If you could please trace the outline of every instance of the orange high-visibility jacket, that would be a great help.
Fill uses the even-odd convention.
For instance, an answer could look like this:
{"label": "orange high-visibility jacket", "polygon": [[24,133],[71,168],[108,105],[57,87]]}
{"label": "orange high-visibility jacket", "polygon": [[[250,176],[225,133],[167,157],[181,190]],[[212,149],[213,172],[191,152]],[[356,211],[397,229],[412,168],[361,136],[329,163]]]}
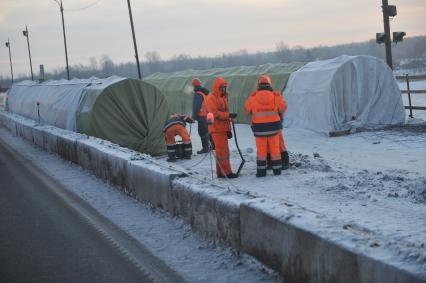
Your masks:
{"label": "orange high-visibility jacket", "polygon": [[245,104],[245,110],[247,114],[251,114],[252,117],[251,122],[252,130],[255,136],[269,136],[277,134],[282,128],[281,115],[283,114],[287,107],[285,102],[281,95],[278,92],[266,90],[260,90],[251,94],[247,100]]}
{"label": "orange high-visibility jacket", "polygon": [[214,118],[214,123],[211,125],[209,125],[209,132],[214,133],[227,132],[231,130],[229,118],[228,93],[222,96],[220,89],[221,86],[228,85],[225,79],[219,77],[214,80],[213,87],[213,92],[207,96],[207,104],[206,104],[208,112],[213,114]]}
{"label": "orange high-visibility jacket", "polygon": [[200,108],[199,112],[197,114],[198,117],[205,116],[207,116],[207,107],[206,105],[207,95],[200,91],[195,92],[203,98],[203,101]]}

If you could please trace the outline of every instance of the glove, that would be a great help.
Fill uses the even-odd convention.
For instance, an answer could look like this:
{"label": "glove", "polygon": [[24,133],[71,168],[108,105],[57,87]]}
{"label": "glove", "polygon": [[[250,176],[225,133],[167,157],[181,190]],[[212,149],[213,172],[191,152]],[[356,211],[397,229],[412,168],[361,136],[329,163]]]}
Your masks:
{"label": "glove", "polygon": [[236,113],[230,113],[229,116],[229,118],[234,119],[239,115]]}
{"label": "glove", "polygon": [[229,131],[227,133],[227,138],[230,139],[233,137],[232,133],[233,132]]}

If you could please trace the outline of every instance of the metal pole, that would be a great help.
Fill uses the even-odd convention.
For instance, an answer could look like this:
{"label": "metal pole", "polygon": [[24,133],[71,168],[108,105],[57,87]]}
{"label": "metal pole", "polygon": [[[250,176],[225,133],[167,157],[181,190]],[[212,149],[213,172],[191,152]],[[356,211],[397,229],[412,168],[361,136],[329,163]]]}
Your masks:
{"label": "metal pole", "polygon": [[411,98],[410,87],[409,82],[409,78],[408,74],[406,74],[406,78],[407,90],[409,102],[410,114],[410,116],[408,117],[413,118],[412,109]]}
{"label": "metal pole", "polygon": [[136,62],[138,71],[138,76],[140,80],[142,79],[141,74],[139,58],[138,53],[137,47],[135,34],[133,21],[131,9],[130,0],[127,0],[129,12],[130,21],[131,25],[133,40],[134,45]]}
{"label": "metal pole", "polygon": [[67,49],[66,36],[65,29],[63,7],[62,0],[60,2],[60,8],[62,19],[63,35],[64,39],[65,53],[66,61],[67,79],[70,80],[69,66],[68,61],[68,54]]}
{"label": "metal pole", "polygon": [[26,30],[24,32],[24,36],[26,36],[27,40],[28,49],[29,55],[30,66],[31,74],[31,79],[34,80],[32,65],[31,53],[30,50],[29,35],[27,25],[26,26]]}
{"label": "metal pole", "polygon": [[6,44],[6,47],[8,47],[9,53],[10,65],[11,73],[11,77],[12,85],[14,81],[13,70],[12,61],[11,57],[10,42],[9,37],[8,40]]}
{"label": "metal pole", "polygon": [[382,0],[383,21],[384,23],[384,31],[386,35],[385,42],[386,55],[386,59],[387,63],[392,70],[393,68],[392,56],[391,43],[391,38],[390,29],[389,16],[387,12],[388,6],[388,0]]}

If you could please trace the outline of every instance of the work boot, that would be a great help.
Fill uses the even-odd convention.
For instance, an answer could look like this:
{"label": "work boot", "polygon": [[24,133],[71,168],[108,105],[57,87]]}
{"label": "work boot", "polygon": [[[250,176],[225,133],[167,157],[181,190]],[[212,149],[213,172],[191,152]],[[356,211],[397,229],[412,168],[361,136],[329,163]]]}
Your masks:
{"label": "work boot", "polygon": [[[237,178],[238,176],[234,173],[231,172],[230,174],[226,175],[226,178],[233,179],[233,178]],[[225,176],[223,175],[219,175],[216,177],[221,178],[225,178]]]}
{"label": "work boot", "polygon": [[183,157],[185,159],[191,159],[192,151],[192,143],[190,142],[183,145],[184,152]]}
{"label": "work boot", "polygon": [[258,169],[256,175],[256,177],[265,177],[266,175],[266,169]]}
{"label": "work boot", "polygon": [[237,178],[238,176],[236,174],[231,172],[231,173],[227,175],[227,178],[233,179],[231,178]]}
{"label": "work boot", "polygon": [[177,160],[175,156],[169,156],[169,159],[168,157],[167,162],[175,162]]}
{"label": "work boot", "polygon": [[257,172],[256,177],[262,177],[266,176],[267,166],[267,161],[265,160],[259,160],[258,158],[257,163]]}
{"label": "work boot", "polygon": [[289,155],[287,151],[283,151],[282,153],[281,151],[282,166],[282,170],[285,170],[289,168]]}
{"label": "work boot", "polygon": [[175,162],[176,160],[176,144],[168,144],[167,147],[168,158],[167,161],[170,162]]}
{"label": "work boot", "polygon": [[197,154],[201,154],[208,153],[209,151],[209,142],[208,138],[203,138],[201,139],[202,145],[202,149],[198,151],[197,150]]}
{"label": "work boot", "polygon": [[272,169],[271,160],[271,156],[269,152],[267,155],[267,168],[265,169],[270,170]]}

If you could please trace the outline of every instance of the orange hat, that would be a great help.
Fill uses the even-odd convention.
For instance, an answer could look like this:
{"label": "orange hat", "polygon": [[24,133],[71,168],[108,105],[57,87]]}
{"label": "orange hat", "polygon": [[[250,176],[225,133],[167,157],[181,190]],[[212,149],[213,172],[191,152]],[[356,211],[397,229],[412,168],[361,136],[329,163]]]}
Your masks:
{"label": "orange hat", "polygon": [[202,83],[200,79],[196,78],[195,77],[192,81],[192,86],[195,86],[193,87],[197,86],[201,86]]}
{"label": "orange hat", "polygon": [[271,78],[267,75],[263,75],[259,77],[258,81],[258,85],[263,84],[273,85],[272,84]]}

